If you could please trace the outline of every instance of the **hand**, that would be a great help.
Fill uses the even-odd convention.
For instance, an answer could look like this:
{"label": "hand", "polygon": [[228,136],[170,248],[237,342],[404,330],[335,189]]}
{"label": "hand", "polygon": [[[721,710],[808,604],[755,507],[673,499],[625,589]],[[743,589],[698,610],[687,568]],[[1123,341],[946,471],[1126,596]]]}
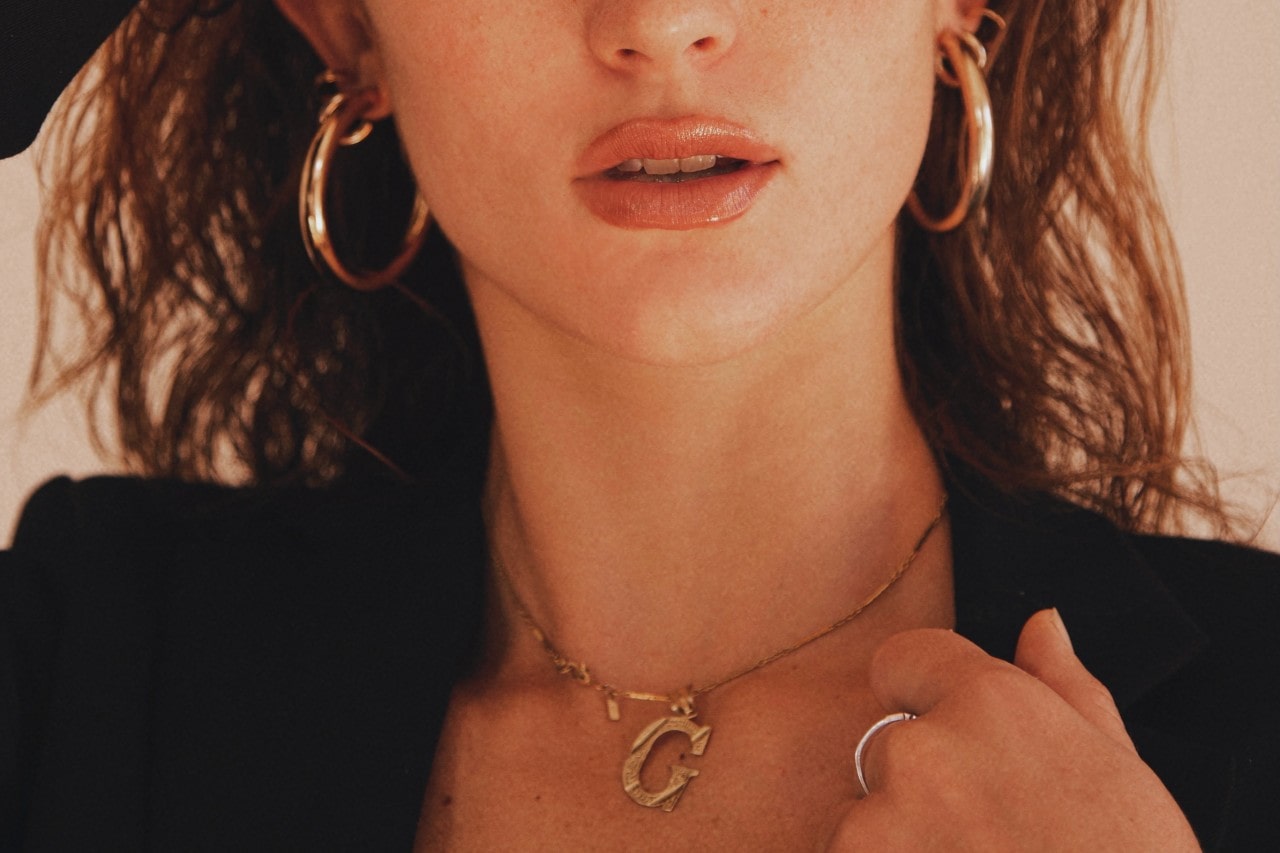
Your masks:
{"label": "hand", "polygon": [[910,711],[920,718],[886,727],[868,743],[863,762],[871,795],[852,803],[838,823],[827,850],[835,851],[930,850],[1035,851],[1098,850],[1200,850],[1193,833],[1170,794],[1136,753],[1108,691],[1079,663],[1056,610],[1037,612],[1022,629],[1014,665],[992,658],[956,633],[940,630],[914,630],[890,637],[877,652],[871,667],[871,687],[881,705],[890,711]]}

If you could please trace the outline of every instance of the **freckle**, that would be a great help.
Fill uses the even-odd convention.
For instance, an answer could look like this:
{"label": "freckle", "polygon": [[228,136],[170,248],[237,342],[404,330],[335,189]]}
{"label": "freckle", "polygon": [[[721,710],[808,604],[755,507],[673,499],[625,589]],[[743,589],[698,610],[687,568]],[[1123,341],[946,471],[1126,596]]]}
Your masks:
{"label": "freckle", "polygon": [[534,798],[535,802],[540,802],[541,800],[541,796],[540,794],[536,794]]}
{"label": "freckle", "polygon": [[679,755],[679,760],[684,760],[686,757],[685,753],[681,752]]}
{"label": "freckle", "polygon": [[447,794],[442,797],[441,804],[446,807],[451,806],[453,802],[453,797]]}

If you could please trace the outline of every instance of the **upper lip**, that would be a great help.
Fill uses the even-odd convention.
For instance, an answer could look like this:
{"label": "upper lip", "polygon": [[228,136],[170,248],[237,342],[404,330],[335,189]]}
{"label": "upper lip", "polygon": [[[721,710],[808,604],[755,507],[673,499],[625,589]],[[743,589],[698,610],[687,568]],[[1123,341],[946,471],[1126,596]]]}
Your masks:
{"label": "upper lip", "polygon": [[643,118],[626,121],[607,130],[588,145],[580,161],[582,176],[592,176],[608,170],[629,159],[673,159],[712,154],[723,157],[759,163],[770,162],[778,159],[778,153],[745,127],[725,120],[698,116],[676,118]]}

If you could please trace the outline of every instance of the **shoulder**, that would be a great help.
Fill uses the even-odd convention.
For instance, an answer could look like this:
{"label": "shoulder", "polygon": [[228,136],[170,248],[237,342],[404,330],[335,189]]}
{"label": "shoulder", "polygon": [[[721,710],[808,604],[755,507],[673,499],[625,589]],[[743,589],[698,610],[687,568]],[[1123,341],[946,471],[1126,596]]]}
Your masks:
{"label": "shoulder", "polygon": [[[1274,717],[1274,709],[1267,706],[1280,696],[1280,565],[1280,555],[1239,544],[1168,536],[1132,535],[1127,537],[1138,557],[1156,578],[1200,634],[1199,651],[1168,683],[1175,689],[1196,685],[1213,688],[1199,691],[1204,697],[1202,705],[1226,717],[1258,711],[1269,720]],[[1279,735],[1269,723],[1264,727],[1267,738]],[[1241,732],[1255,729],[1252,724],[1243,726]],[[1217,728],[1216,722],[1202,721]]]}
{"label": "shoulder", "polygon": [[[453,678],[468,656],[479,627],[482,536],[476,504],[434,490],[378,484],[322,489],[245,489],[132,479],[49,482],[28,501],[10,551],[0,553],[0,788],[18,795],[0,798],[0,828],[25,826],[27,843],[60,849],[86,845],[135,850],[144,836],[158,847],[187,847],[192,841],[235,849],[248,839],[271,846],[363,846],[371,823],[411,840],[423,779]],[[306,803],[339,803],[319,816]],[[14,840],[0,831],[0,848]]]}
{"label": "shoulder", "polygon": [[1204,635],[1205,647],[1192,671],[1195,678],[1213,679],[1220,697],[1240,708],[1253,707],[1271,720],[1275,716],[1275,708],[1262,708],[1259,703],[1272,703],[1280,694],[1280,554],[1228,543],[1175,537],[1135,536],[1131,539],[1137,552]]}
{"label": "shoulder", "polygon": [[43,484],[26,503],[14,536],[13,549],[57,550],[59,541],[65,544],[68,531],[102,546],[117,543],[122,547],[155,545],[187,536],[214,537],[233,535],[269,535],[272,530],[298,533],[344,516],[350,525],[365,525],[382,514],[415,505],[439,509],[449,505],[429,490],[375,483],[319,488],[293,487],[239,487],[219,484],[121,476],[107,476],[78,480],[60,477]]}
{"label": "shoulder", "polygon": [[1169,678],[1156,686],[1125,712],[1127,724],[1144,758],[1160,774],[1197,827],[1206,849],[1239,850],[1268,848],[1280,837],[1280,818],[1271,799],[1280,788],[1280,733],[1276,725],[1276,704],[1280,690],[1280,555],[1240,545],[1175,537],[1132,536],[1132,545],[1203,635],[1198,652]]}
{"label": "shoulder", "polygon": [[[9,556],[57,564],[74,557],[91,557],[90,565],[67,568],[92,573],[95,564],[126,563],[137,569],[157,568],[146,560],[209,549],[224,555],[239,551],[248,556],[258,550],[290,561],[288,554],[325,554],[341,543],[371,553],[381,546],[394,548],[415,540],[429,540],[443,549],[455,543],[461,522],[473,514],[471,506],[446,490],[376,482],[317,488],[244,487],[127,477],[97,477],[79,481],[59,477],[41,486],[26,503],[15,532]],[[165,571],[181,570],[181,566],[167,565]]]}
{"label": "shoulder", "polygon": [[1135,535],[1130,538],[1134,548],[1201,625],[1212,632],[1244,641],[1252,639],[1280,638],[1280,619],[1276,618],[1280,602],[1280,554],[1246,546],[1217,541],[1165,536]]}
{"label": "shoulder", "polygon": [[105,618],[132,619],[184,607],[229,608],[245,626],[258,610],[265,629],[272,624],[271,614],[354,605],[353,591],[363,591],[356,599],[395,598],[415,583],[442,596],[470,593],[481,539],[476,507],[441,490],[374,482],[327,488],[241,488],[210,484],[104,476],[76,482],[62,477],[45,484],[31,497],[20,519],[9,552],[2,552],[11,591],[74,608],[78,602]]}
{"label": "shoulder", "polygon": [[[1275,709],[1266,706],[1280,696],[1280,566],[1280,555],[1243,545],[1178,537],[1136,535],[1128,537],[1136,553],[1203,636],[1200,650],[1187,667],[1169,682],[1176,688],[1203,684],[1204,707],[1218,707],[1214,714],[1258,713],[1271,720]],[[1266,736],[1275,739],[1272,725],[1266,725]],[[1206,719],[1202,722],[1215,726],[1219,723]],[[1251,723],[1240,731],[1254,730]]]}
{"label": "shoulder", "polygon": [[[357,578],[374,588],[405,563],[404,552],[412,546],[436,543],[448,551],[442,509],[399,489],[263,489],[103,476],[78,482],[60,478],[43,485],[27,503],[1,566],[8,566],[11,593],[77,612],[77,625],[88,619],[136,623],[185,604],[233,605],[245,618],[254,612],[254,601],[287,609],[302,597],[340,596]],[[383,567],[379,573],[362,571],[370,561]]]}

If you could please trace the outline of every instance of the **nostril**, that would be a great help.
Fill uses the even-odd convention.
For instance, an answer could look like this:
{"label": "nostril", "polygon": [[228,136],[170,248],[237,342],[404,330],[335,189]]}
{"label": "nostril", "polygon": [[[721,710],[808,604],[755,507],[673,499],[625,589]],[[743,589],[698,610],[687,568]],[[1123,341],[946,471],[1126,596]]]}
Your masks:
{"label": "nostril", "polygon": [[677,3],[666,0],[662,2],[593,2],[588,4],[593,10],[586,21],[586,37],[590,51],[597,59],[614,70],[629,73],[665,73],[681,63],[693,63],[701,68],[716,62],[730,50],[735,40],[736,13],[730,14],[731,8],[739,4],[725,0],[705,0]]}

